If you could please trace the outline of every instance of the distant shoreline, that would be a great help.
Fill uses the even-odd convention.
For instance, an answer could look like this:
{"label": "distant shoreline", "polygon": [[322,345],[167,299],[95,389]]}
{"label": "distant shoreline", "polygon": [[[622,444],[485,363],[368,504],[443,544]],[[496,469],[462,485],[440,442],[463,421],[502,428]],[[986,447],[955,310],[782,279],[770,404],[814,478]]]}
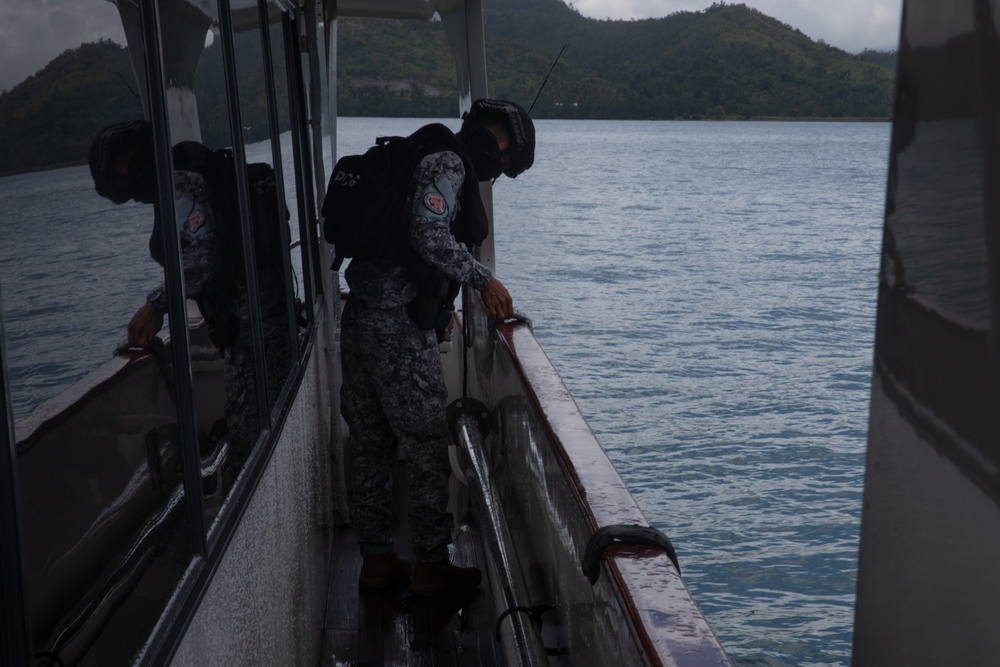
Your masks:
{"label": "distant shoreline", "polygon": [[[603,119],[599,118],[581,119],[569,119],[561,118],[537,119],[544,121],[552,120],[563,121],[590,121],[665,122],[682,121],[693,122],[779,122],[866,123],[890,123],[892,118],[884,117],[798,117],[766,116],[746,118],[733,116],[731,117],[689,119],[685,118],[663,119]],[[75,161],[45,166],[22,168],[4,172],[0,172],[0,178],[76,166],[85,165],[87,161]],[[369,116],[374,119],[378,116]]]}
{"label": "distant shoreline", "polygon": [[689,117],[662,118],[536,118],[535,121],[598,121],[621,122],[673,122],[677,121],[686,122],[800,122],[886,123],[892,122],[890,117],[802,117],[780,116],[757,116],[746,118],[738,116],[728,116],[716,117]]}
{"label": "distant shoreline", "polygon": [[[679,117],[671,119],[578,119],[582,120],[631,120],[643,122],[648,121],[668,121],[725,122],[800,122],[847,123],[888,123],[892,121],[891,117],[800,117],[778,116],[756,116],[748,118],[737,116],[727,116],[723,117],[712,117],[690,118]],[[575,119],[551,119],[555,120],[577,120]]]}
{"label": "distant shoreline", "polygon": [[889,123],[892,119],[889,117],[754,117],[747,120],[754,121],[797,122],[839,122],[862,123]]}
{"label": "distant shoreline", "polygon": [[0,178],[4,177],[20,175],[46,171],[50,171],[65,168],[87,165],[88,161],[71,161],[44,166],[28,167],[19,168],[4,172],[0,172]]}

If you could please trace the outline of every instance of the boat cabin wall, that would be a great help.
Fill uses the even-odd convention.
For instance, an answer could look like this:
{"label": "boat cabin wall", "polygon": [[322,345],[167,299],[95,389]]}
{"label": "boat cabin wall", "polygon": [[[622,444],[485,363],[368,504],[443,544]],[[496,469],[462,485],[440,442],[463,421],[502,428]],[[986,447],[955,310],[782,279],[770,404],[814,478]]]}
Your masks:
{"label": "boat cabin wall", "polygon": [[[52,664],[165,664],[188,631],[187,648],[206,637],[197,604],[220,610],[213,576],[234,570],[297,596],[300,625],[240,642],[249,650],[267,639],[267,651],[291,657],[288,664],[310,662],[320,643],[304,641],[322,622],[322,603],[313,603],[303,587],[323,570],[325,555],[314,538],[329,520],[329,442],[334,436],[332,369],[326,351],[335,349],[335,309],[317,231],[317,181],[324,176],[312,129],[321,80],[308,53],[325,54],[322,27],[311,14],[297,15],[284,3],[162,1],[108,5],[106,38],[73,49],[2,97],[2,110],[24,105],[4,120],[17,126],[0,178],[4,215],[0,264],[3,406],[10,428],[3,430],[5,467],[13,481],[0,489],[17,522],[4,520],[0,551],[4,590],[24,590],[23,600],[3,595],[3,655],[49,656]],[[224,613],[247,628],[260,626],[239,613],[267,608],[258,601]],[[222,662],[249,665],[238,652]],[[302,48],[307,35],[317,36],[317,44]]]}
{"label": "boat cabin wall", "polygon": [[1000,318],[1000,197],[996,186],[1000,173],[1000,37],[1000,9],[996,2],[906,0],[903,9],[879,287],[873,380],[861,534],[853,661],[859,667],[889,664],[989,664],[1000,654],[1000,634],[996,633],[1000,577],[995,556],[1000,550],[1000,356],[996,331]]}

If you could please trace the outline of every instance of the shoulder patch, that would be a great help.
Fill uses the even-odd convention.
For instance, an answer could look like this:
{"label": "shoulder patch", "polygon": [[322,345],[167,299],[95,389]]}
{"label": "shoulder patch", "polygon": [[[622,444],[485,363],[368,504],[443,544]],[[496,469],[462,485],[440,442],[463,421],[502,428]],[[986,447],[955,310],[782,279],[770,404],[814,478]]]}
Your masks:
{"label": "shoulder patch", "polygon": [[205,221],[205,216],[203,211],[196,208],[190,213],[188,220],[188,226],[192,234],[197,234]]}
{"label": "shoulder patch", "polygon": [[443,196],[437,192],[429,192],[423,196],[423,205],[430,211],[439,215],[444,213],[447,209],[447,205]]}

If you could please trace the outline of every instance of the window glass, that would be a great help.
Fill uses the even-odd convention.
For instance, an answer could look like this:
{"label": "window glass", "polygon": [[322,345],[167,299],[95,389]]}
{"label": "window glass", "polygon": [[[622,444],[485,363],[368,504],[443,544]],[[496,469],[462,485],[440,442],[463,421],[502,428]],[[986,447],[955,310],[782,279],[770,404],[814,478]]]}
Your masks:
{"label": "window glass", "polygon": [[[6,146],[0,157],[0,279],[4,325],[5,364],[10,377],[23,529],[23,572],[36,654],[53,653],[64,664],[130,664],[153,628],[190,561],[189,533],[181,477],[176,385],[168,347],[160,339],[143,352],[127,345],[127,325],[163,276],[163,270],[149,256],[154,207],[125,197],[119,167],[127,167],[125,150],[142,131],[143,105],[142,48],[125,49],[126,37],[141,34],[136,11],[124,2],[122,12],[113,3],[84,0],[65,7],[62,13],[39,11],[8,17],[5,64],[0,99],[0,129]],[[64,30],[66,25],[87,26],[86,33]],[[94,169],[88,167],[92,143]]]}
{"label": "window glass", "polygon": [[[876,364],[904,389],[894,398],[908,411],[907,418],[930,432],[940,430],[942,422],[995,464],[1000,464],[1000,448],[997,444],[994,399],[995,370],[982,360],[992,357],[995,312],[991,299],[991,240],[993,183],[990,177],[990,124],[984,122],[982,81],[989,79],[986,58],[970,58],[960,79],[936,77],[919,52],[905,45],[900,54],[882,257]],[[955,27],[911,17],[903,31],[925,42],[950,43]],[[963,467],[973,460],[963,446],[944,454]]]}
{"label": "window glass", "polygon": [[[303,104],[301,99],[293,100],[292,95],[298,95],[298,91],[289,85],[288,67],[298,67],[300,63],[287,61],[286,56],[288,52],[296,53],[294,46],[286,44],[286,33],[284,23],[279,20],[280,14],[272,2],[269,7],[272,18],[269,33],[270,49],[274,72],[276,101],[282,162],[282,172],[285,196],[290,214],[290,232],[292,243],[290,257],[294,286],[294,295],[297,302],[306,303],[310,295],[310,289],[305,282],[304,260],[308,256],[307,249],[300,244],[301,226],[309,217],[306,207],[310,203],[311,193],[299,193],[296,186],[296,173],[306,167],[296,159],[308,154],[308,136],[303,134],[292,135],[290,120],[293,113],[305,111],[294,103]],[[312,179],[303,175],[298,180],[306,187],[311,187]]]}
{"label": "window glass", "polygon": [[[267,84],[268,64],[264,57],[262,28],[257,4],[241,3],[232,9],[239,109],[242,126],[241,138],[247,159],[252,214],[250,223],[254,240],[257,281],[262,329],[268,407],[272,410],[290,370],[292,354],[292,331],[289,265],[290,220],[296,207],[294,197],[289,201],[275,169],[275,153],[282,154],[281,146],[273,144],[269,97],[272,93]],[[280,31],[281,14],[275,11],[271,16],[275,30]]]}
{"label": "window glass", "polygon": [[[219,514],[266,427],[270,409],[260,406],[258,372],[266,372],[267,363],[257,364],[270,353],[256,351],[251,314],[252,303],[243,249],[245,232],[254,233],[255,226],[245,219],[239,196],[234,138],[242,133],[232,131],[232,111],[228,104],[223,34],[216,14],[200,18],[197,26],[191,25],[195,16],[178,12],[179,31],[173,36],[162,23],[164,58],[179,69],[167,78],[174,83],[192,79],[192,86],[178,86],[168,89],[175,175],[175,203],[183,203],[184,210],[177,211],[177,227],[185,244],[185,233],[204,223],[185,250],[185,287],[191,312],[189,330],[195,414],[197,419],[206,526],[217,526]],[[268,180],[270,164],[260,172],[256,164],[250,168],[249,207],[255,213],[267,199],[260,192],[270,186],[273,202],[273,176]],[[260,242],[253,257],[266,257],[270,245]],[[261,261],[253,259],[256,269],[264,274]],[[247,154],[247,162],[257,163],[256,157]],[[243,125],[257,122],[244,116]],[[193,296],[197,309],[190,305]]]}

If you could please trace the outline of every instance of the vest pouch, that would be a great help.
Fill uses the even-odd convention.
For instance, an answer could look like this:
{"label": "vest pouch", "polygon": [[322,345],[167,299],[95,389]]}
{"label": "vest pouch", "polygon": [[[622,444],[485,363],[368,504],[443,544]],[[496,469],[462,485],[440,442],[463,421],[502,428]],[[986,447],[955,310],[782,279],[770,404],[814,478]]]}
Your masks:
{"label": "vest pouch", "polygon": [[436,328],[441,307],[441,301],[439,295],[424,292],[420,292],[416,297],[407,304],[408,313],[420,329],[424,330],[428,330]]}
{"label": "vest pouch", "polygon": [[225,314],[209,322],[209,336],[214,345],[222,351],[231,346],[236,342],[239,333],[240,323],[238,316],[230,314]]}
{"label": "vest pouch", "polygon": [[238,297],[237,284],[232,280],[226,278],[232,275],[232,258],[222,257],[216,267],[216,279],[206,286],[205,291],[197,301],[199,307],[208,325],[209,338],[221,352],[235,344],[240,332],[240,320],[236,303]]}
{"label": "vest pouch", "polygon": [[[444,340],[447,327],[451,321],[454,308],[453,303],[462,285],[436,272],[424,276],[420,282],[421,286],[417,296],[407,304],[408,313],[422,330],[435,329],[439,343]],[[426,272],[427,265],[422,265],[421,271]]]}
{"label": "vest pouch", "polygon": [[450,304],[443,304],[438,298],[428,294],[419,294],[416,298],[407,304],[408,313],[421,330],[435,330],[438,343],[445,342],[447,335],[447,329],[452,319],[454,309]]}
{"label": "vest pouch", "polygon": [[437,336],[438,343],[441,343],[448,339],[448,327],[452,319],[454,311],[454,306],[450,304],[444,304],[438,312],[435,327],[435,332]]}

